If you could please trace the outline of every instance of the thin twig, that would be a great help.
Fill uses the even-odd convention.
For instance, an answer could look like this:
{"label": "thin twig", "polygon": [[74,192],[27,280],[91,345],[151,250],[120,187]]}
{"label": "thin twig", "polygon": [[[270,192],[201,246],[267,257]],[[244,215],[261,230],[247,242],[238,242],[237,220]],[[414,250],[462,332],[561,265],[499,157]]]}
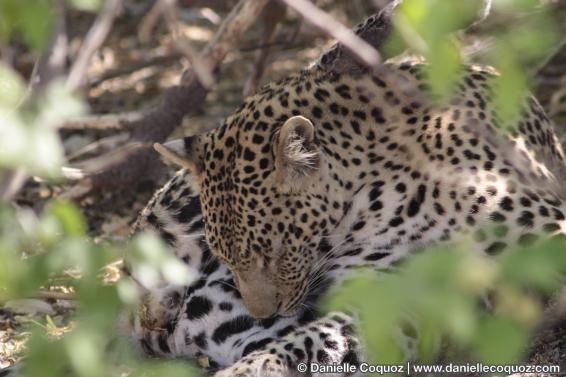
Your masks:
{"label": "thin twig", "polygon": [[140,112],[129,112],[127,113],[100,115],[90,115],[70,118],[60,125],[60,128],[65,129],[97,129],[101,130],[106,129],[121,130],[128,129],[128,126],[133,122],[142,118],[144,114]]}
{"label": "thin twig", "polygon": [[12,199],[19,191],[23,186],[27,178],[27,175],[24,169],[10,169],[5,172],[0,181],[0,202],[6,202]]}
{"label": "thin twig", "polygon": [[69,292],[46,291],[42,290],[37,293],[37,298],[43,299],[64,300],[68,300],[73,301],[77,299],[75,293]]}
{"label": "thin twig", "polygon": [[67,81],[67,85],[72,89],[76,89],[82,86],[85,81],[85,75],[92,58],[104,42],[110,31],[113,25],[115,18],[119,12],[122,4],[122,0],[106,0],[104,7],[87,34],[82,45],[77,58],[70,71]]}
{"label": "thin twig", "polygon": [[64,74],[68,51],[68,39],[66,29],[66,9],[64,0],[57,0],[55,3],[55,25],[48,45],[43,51],[34,68],[30,82],[32,91],[36,94],[42,91],[53,78]]}
{"label": "thin twig", "polygon": [[165,65],[178,62],[182,55],[175,52],[170,54],[162,56],[157,56],[145,59],[141,61],[136,61],[129,65],[119,67],[115,69],[106,71],[99,76],[89,80],[89,86],[93,87],[98,85],[105,81],[113,79],[122,76],[130,74],[148,67]]}
{"label": "thin twig", "polygon": [[337,41],[358,58],[368,67],[374,67],[381,63],[381,58],[379,52],[368,43],[359,37],[351,30],[337,21],[330,15],[317,7],[308,0],[279,0],[286,4],[297,12],[305,19],[312,24],[337,40]]}
{"label": "thin twig", "polygon": [[216,81],[210,66],[206,65],[200,58],[197,52],[188,38],[184,34],[181,27],[181,24],[177,16],[178,12],[176,5],[176,0],[158,0],[161,5],[162,11],[172,35],[175,46],[189,61],[200,83],[208,90],[211,90]]}
{"label": "thin twig", "polygon": [[108,150],[117,148],[121,144],[125,142],[129,139],[129,135],[127,132],[123,132],[100,139],[99,139],[94,142],[90,143],[71,154],[67,155],[67,160],[70,162],[79,158],[86,154],[93,153],[96,151],[104,149]]}
{"label": "thin twig", "polygon": [[[279,24],[285,15],[285,9],[277,2],[271,1],[264,10],[262,17],[263,30],[260,44],[265,46],[269,44],[276,35],[276,31]],[[250,95],[256,91],[264,72],[268,56],[270,51],[270,47],[264,47],[256,52],[254,61],[252,67],[252,69],[244,86],[243,94],[246,96]]]}
{"label": "thin twig", "polygon": [[247,0],[249,1],[240,0],[232,10],[220,27],[218,31],[210,42],[205,47],[201,53],[200,56],[204,63],[215,67],[219,65],[229,51],[232,51],[237,44],[243,31],[248,29],[257,19],[268,2],[268,0]]}
{"label": "thin twig", "polygon": [[142,19],[139,24],[138,31],[138,39],[142,42],[148,43],[152,39],[153,33],[162,16],[164,11],[163,8],[164,4],[161,0],[156,0],[150,10],[146,13]]}

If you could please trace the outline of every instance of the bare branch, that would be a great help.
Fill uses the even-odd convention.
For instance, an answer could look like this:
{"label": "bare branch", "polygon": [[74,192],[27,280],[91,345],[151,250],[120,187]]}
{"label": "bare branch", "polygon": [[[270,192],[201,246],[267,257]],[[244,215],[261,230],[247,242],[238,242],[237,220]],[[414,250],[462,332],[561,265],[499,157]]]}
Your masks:
{"label": "bare branch", "polygon": [[317,7],[308,0],[280,0],[296,11],[309,22],[337,40],[345,48],[355,55],[368,67],[374,67],[381,63],[381,58],[379,52],[368,43],[358,36],[351,30],[334,19],[333,17]]}
{"label": "bare branch", "polygon": [[104,7],[89,31],[84,40],[77,58],[70,71],[67,81],[67,85],[72,89],[76,89],[82,86],[85,81],[85,76],[89,63],[96,52],[104,42],[112,27],[114,20],[120,9],[122,4],[122,0],[106,0]]}
{"label": "bare branch", "polygon": [[123,143],[128,141],[130,136],[127,132],[120,133],[99,139],[81,148],[75,152],[67,156],[67,160],[70,162],[79,158],[86,154],[97,152],[101,150],[109,150],[118,148]]}
{"label": "bare branch", "polygon": [[88,84],[90,88],[98,85],[107,80],[110,80],[125,75],[127,75],[145,68],[153,66],[164,66],[179,61],[182,56],[181,54],[175,52],[167,55],[152,57],[138,61],[135,61],[130,64],[118,67],[115,69],[109,70],[98,76],[90,78]]}
{"label": "bare branch", "polygon": [[55,26],[49,43],[43,51],[34,68],[30,82],[32,92],[36,93],[42,91],[51,80],[56,77],[64,75],[68,50],[68,39],[66,31],[65,6],[65,1],[61,0],[56,0],[55,5],[56,12],[55,19]]}
{"label": "bare branch", "polygon": [[42,290],[38,292],[37,293],[37,298],[51,300],[66,300],[73,301],[77,299],[75,294],[71,292],[64,292],[50,291]]}
{"label": "bare branch", "polygon": [[492,8],[492,0],[483,0],[483,5],[480,10],[478,14],[478,19],[469,27],[471,28],[475,27],[479,24],[483,22],[490,15]]}
{"label": "bare branch", "polygon": [[6,202],[12,199],[19,191],[23,186],[28,176],[24,169],[10,169],[5,172],[0,182],[0,201]]}
{"label": "bare branch", "polygon": [[150,10],[146,13],[142,19],[139,24],[138,31],[138,39],[142,42],[148,42],[151,40],[153,32],[157,26],[163,15],[164,9],[163,11],[164,2],[160,0],[156,0]]}
{"label": "bare branch", "polygon": [[131,112],[127,113],[102,115],[89,115],[67,119],[59,128],[66,129],[108,129],[123,130],[128,128],[131,123],[140,119],[143,117],[143,113],[139,112]]}
{"label": "bare branch", "polygon": [[[247,1],[241,0],[232,10],[220,27],[217,33],[200,54],[201,60],[209,66],[217,67],[221,63],[228,52],[234,49],[243,31],[248,29],[257,19],[268,2],[268,0],[249,0]],[[183,82],[186,81],[185,76]]]}
{"label": "bare branch", "polygon": [[[165,91],[163,102],[140,119],[128,123],[127,127],[131,132],[130,141],[138,147],[132,148],[127,145],[111,154],[111,158],[105,159],[101,165],[101,160],[97,159],[94,170],[88,169],[88,182],[91,188],[102,187],[115,187],[153,178],[162,172],[162,164],[151,147],[152,142],[163,142],[174,129],[179,125],[186,114],[200,108],[204,103],[208,91],[198,79],[193,70],[189,69],[183,75],[180,85],[171,87]],[[234,49],[243,32],[253,25],[269,0],[240,0],[225,19],[214,37],[197,57],[201,61],[209,67],[211,72],[217,71],[220,64],[228,52]]]}
{"label": "bare branch", "polygon": [[270,45],[276,34],[276,30],[278,25],[285,15],[285,10],[279,2],[271,1],[265,8],[262,16],[263,30],[260,43],[264,47],[256,51],[255,57],[251,72],[244,86],[243,95],[247,96],[255,92],[262,78],[270,49]]}
{"label": "bare branch", "polygon": [[176,8],[176,0],[157,0],[162,4],[161,7],[166,20],[172,35],[175,46],[189,61],[200,83],[208,90],[211,90],[216,81],[210,66],[207,66],[197,55],[197,53],[189,39],[183,34],[180,22],[177,17],[178,11]]}

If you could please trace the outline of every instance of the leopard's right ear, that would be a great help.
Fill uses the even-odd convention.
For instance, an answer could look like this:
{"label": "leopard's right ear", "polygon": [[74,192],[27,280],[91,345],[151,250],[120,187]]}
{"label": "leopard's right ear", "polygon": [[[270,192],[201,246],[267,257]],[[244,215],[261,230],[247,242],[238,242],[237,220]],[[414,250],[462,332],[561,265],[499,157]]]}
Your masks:
{"label": "leopard's right ear", "polygon": [[195,136],[191,136],[180,139],[169,141],[163,144],[157,143],[154,144],[154,149],[159,153],[160,153],[166,162],[171,162],[178,165],[183,168],[189,169],[194,176],[198,176],[203,172],[204,167],[201,144],[203,140],[201,136],[197,135]]}

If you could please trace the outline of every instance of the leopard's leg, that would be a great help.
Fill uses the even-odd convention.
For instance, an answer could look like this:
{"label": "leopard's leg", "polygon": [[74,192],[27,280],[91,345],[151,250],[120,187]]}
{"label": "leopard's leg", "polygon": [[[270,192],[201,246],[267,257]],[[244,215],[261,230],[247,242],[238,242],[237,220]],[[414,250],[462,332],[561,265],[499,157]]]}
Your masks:
{"label": "leopard's leg", "polygon": [[231,366],[214,374],[215,377],[283,377],[310,376],[340,377],[353,375],[349,373],[303,373],[298,371],[299,366],[310,368],[311,363],[324,364],[349,364],[354,365],[358,364],[360,359],[359,342],[353,331],[353,319],[347,314],[333,312],[321,318],[296,329],[282,338],[275,340],[264,347],[248,354]]}

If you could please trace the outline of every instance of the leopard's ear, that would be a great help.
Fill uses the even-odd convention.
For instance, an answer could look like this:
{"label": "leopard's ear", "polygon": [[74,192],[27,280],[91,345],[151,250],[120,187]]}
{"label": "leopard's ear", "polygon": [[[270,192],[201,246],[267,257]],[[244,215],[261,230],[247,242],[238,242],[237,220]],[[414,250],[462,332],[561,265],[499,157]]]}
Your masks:
{"label": "leopard's ear", "polygon": [[320,150],[315,139],[315,127],[309,119],[301,116],[294,116],[285,121],[281,129],[278,138],[275,154],[275,161],[279,188],[284,192],[297,192],[303,190],[319,172],[320,164]]}
{"label": "leopard's ear", "polygon": [[157,143],[154,144],[154,149],[159,153],[160,153],[166,162],[171,162],[184,168],[189,169],[194,176],[199,176],[202,172],[204,168],[203,157],[201,152],[202,150],[203,137],[199,135],[191,136],[180,139],[169,141],[163,144]]}

